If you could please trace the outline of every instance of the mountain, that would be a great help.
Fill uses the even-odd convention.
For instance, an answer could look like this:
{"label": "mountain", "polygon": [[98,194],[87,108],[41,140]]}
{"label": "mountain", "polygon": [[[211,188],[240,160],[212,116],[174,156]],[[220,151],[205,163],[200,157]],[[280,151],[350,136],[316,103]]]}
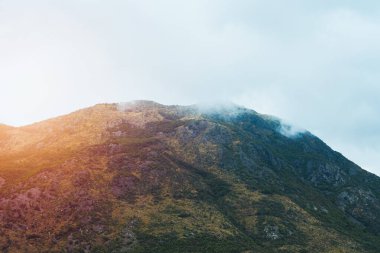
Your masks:
{"label": "mountain", "polygon": [[234,105],[222,106],[167,106],[149,101],[137,101],[123,104],[101,104],[63,116],[23,127],[0,126],[0,247],[3,252],[256,252],[380,252],[380,178],[362,169],[307,131],[296,132],[276,118]]}

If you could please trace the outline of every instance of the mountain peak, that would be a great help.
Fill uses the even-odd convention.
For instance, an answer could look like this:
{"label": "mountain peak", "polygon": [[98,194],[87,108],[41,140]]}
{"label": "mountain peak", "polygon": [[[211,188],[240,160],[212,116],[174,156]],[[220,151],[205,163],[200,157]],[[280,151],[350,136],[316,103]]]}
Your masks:
{"label": "mountain peak", "polygon": [[151,101],[138,100],[126,103],[112,104],[101,104],[32,125],[11,130],[0,136],[0,223],[3,227],[0,237],[1,250],[5,252],[21,251],[32,252],[46,251],[91,252],[235,252],[380,252],[380,247],[380,178],[365,171],[330,148],[318,138],[310,134],[291,136],[294,132],[289,126],[281,130],[283,123],[278,119],[235,105],[217,105],[167,106]]}
{"label": "mountain peak", "polygon": [[124,110],[139,108],[141,109],[143,108],[147,109],[148,108],[159,108],[165,106],[154,101],[148,100],[133,100],[133,101],[117,103],[117,107],[118,109],[123,111]]}

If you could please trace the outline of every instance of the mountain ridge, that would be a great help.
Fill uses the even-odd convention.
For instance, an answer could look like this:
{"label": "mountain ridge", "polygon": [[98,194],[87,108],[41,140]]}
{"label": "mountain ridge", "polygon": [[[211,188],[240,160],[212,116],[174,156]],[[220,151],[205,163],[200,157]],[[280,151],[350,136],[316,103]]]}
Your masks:
{"label": "mountain ridge", "polygon": [[282,123],[279,119],[237,106],[213,110],[191,106],[165,106],[149,100],[125,103],[100,104],[34,124],[0,131],[0,223],[3,228],[0,232],[0,244],[4,252],[251,252],[376,252],[380,250],[379,236],[380,214],[380,178],[365,171],[307,131],[290,138],[281,133]]}

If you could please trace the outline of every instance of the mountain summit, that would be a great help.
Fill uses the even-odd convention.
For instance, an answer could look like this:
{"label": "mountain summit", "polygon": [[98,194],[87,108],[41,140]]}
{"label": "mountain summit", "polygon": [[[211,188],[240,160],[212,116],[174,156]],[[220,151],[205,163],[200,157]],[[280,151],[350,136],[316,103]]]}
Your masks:
{"label": "mountain summit", "polygon": [[119,104],[101,104],[66,115],[31,125],[17,128],[0,126],[0,247],[3,252],[218,252],[380,252],[380,178],[363,170],[307,131],[296,131],[279,120],[239,106],[165,106],[148,100]]}

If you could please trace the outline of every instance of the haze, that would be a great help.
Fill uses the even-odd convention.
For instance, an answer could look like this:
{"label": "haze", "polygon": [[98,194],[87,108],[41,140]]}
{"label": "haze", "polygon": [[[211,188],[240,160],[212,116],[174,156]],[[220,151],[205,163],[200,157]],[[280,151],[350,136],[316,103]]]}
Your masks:
{"label": "haze", "polygon": [[256,110],[262,113],[272,114],[314,133],[335,149],[366,169],[380,175],[380,63],[380,2],[376,1],[260,1],[226,0],[158,1],[148,0],[110,1],[71,0],[59,1],[37,1],[0,0],[0,122],[16,126],[28,124],[98,103],[148,99],[167,104],[187,104],[219,101],[230,101]]}

